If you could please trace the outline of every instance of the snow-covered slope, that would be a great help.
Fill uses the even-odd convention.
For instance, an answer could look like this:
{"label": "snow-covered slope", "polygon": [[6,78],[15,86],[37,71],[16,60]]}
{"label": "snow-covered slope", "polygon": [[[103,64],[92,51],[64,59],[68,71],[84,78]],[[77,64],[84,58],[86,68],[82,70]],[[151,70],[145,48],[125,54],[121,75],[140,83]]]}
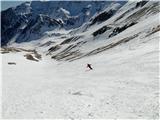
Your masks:
{"label": "snow-covered slope", "polygon": [[[158,94],[159,89],[158,78],[158,56],[159,48],[158,50],[159,37],[158,33],[155,33],[146,38],[134,39],[126,45],[121,45],[111,50],[109,50],[97,55],[88,57],[68,63],[54,61],[49,58],[51,57],[42,56],[42,60],[38,62],[26,60],[23,55],[27,54],[23,52],[17,53],[2,54],[3,60],[3,74],[3,117],[6,118],[71,118],[69,119],[82,118],[108,118],[149,119],[155,119],[159,117],[158,108]],[[93,70],[91,71],[87,70],[86,65],[88,62],[92,64]],[[8,62],[16,62],[16,65],[8,65]]]}
{"label": "snow-covered slope", "polygon": [[[3,118],[57,118],[82,119],[82,118],[105,119],[159,119],[159,70],[158,66],[159,62],[158,56],[159,52],[160,26],[159,18],[160,14],[159,5],[159,1],[129,1],[121,7],[119,3],[115,3],[105,6],[105,9],[94,15],[79,28],[67,30],[63,29],[47,30],[44,33],[48,35],[41,37],[34,41],[19,43],[11,42],[8,46],[1,49],[2,63],[2,75],[3,81],[2,96],[2,114]],[[62,7],[60,12],[63,16],[63,18],[68,18],[72,14],[69,9]],[[87,62],[91,64],[94,70],[89,70],[86,66]]]}
{"label": "snow-covered slope", "polygon": [[[138,6],[136,5],[142,2],[129,2],[118,10],[117,12],[112,15],[108,15],[110,16],[105,20],[102,14],[104,13],[107,15],[109,14],[108,11],[112,11],[114,7],[112,7],[101,13],[96,16],[94,16],[91,22],[89,22],[83,26],[70,32],[70,36],[57,43],[55,46],[57,46],[58,45],[60,49],[52,50],[48,49],[48,54],[52,55],[52,58],[59,60],[70,60],[70,61],[95,54],[102,52],[108,49],[113,48],[119,45],[124,44],[135,39],[144,38],[154,31],[153,29],[155,29],[159,30],[159,7],[160,7],[157,1],[149,1],[151,2],[147,2],[142,6]],[[94,23],[93,25],[93,21],[95,21]],[[54,48],[54,46],[51,47]]]}

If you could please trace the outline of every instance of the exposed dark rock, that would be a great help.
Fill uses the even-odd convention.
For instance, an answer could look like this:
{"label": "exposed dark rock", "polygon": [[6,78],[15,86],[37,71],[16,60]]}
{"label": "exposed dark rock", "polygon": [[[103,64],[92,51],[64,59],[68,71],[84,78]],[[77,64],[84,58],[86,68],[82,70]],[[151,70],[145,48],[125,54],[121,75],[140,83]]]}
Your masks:
{"label": "exposed dark rock", "polygon": [[72,93],[72,95],[78,95],[79,96],[84,95],[79,91],[77,92]]}
{"label": "exposed dark rock", "polygon": [[22,51],[18,48],[10,47],[3,47],[2,49],[1,47],[1,52],[5,53],[14,52],[20,52]]}
{"label": "exposed dark rock", "polygon": [[[46,31],[52,30],[56,28],[61,27],[62,23],[59,22],[59,21],[48,16],[43,14],[30,13],[24,14],[18,14],[14,8],[10,8],[1,12],[1,37],[1,46],[5,46],[16,34],[19,34],[16,39],[15,42],[21,42],[34,40],[39,38],[42,37],[43,33]],[[46,29],[41,30],[44,26]],[[33,34],[35,34],[33,39],[32,33]],[[23,28],[21,27],[24,26]],[[37,36],[35,35],[38,34]]]}
{"label": "exposed dark rock", "polygon": [[[132,14],[126,18],[126,22],[129,21],[137,21],[138,20],[143,16],[147,14],[147,10],[148,12],[150,8],[146,7],[143,8]],[[152,6],[153,8],[155,7],[153,6]]]}
{"label": "exposed dark rock", "polygon": [[9,53],[9,51],[1,51],[2,55],[3,54]]}
{"label": "exposed dark rock", "polygon": [[98,34],[102,34],[106,31],[110,29],[110,27],[104,26],[103,27],[99,29],[93,33],[93,36],[97,36]]}
{"label": "exposed dark rock", "polygon": [[88,56],[93,55],[99,53],[108,49],[110,49],[120,44],[128,42],[133,39],[137,37],[139,35],[137,34],[123,39],[122,39],[115,43],[112,43],[106,46],[98,48],[92,51],[85,55],[86,56]]}
{"label": "exposed dark rock", "polygon": [[81,53],[80,54],[79,50],[75,50],[71,51],[72,49],[78,47],[76,46],[80,45],[80,42],[79,44],[73,45],[68,46],[68,47],[59,53],[51,57],[52,58],[56,59],[57,60],[65,59],[66,60],[73,58],[80,55]]}
{"label": "exposed dark rock", "polygon": [[132,22],[129,24],[127,24],[121,27],[116,27],[113,31],[109,36],[110,37],[112,37],[120,33],[130,27],[136,24],[136,22]]}
{"label": "exposed dark rock", "polygon": [[81,36],[74,36],[76,37],[72,37],[67,39],[63,41],[60,45],[66,44],[77,41],[77,40],[81,38]]}
{"label": "exposed dark rock", "polygon": [[86,41],[82,41],[78,42],[74,44],[70,45],[66,48],[60,52],[55,55],[54,54],[51,58],[58,60],[69,60],[73,59],[82,55],[82,54],[79,50],[75,49],[82,46],[82,45],[86,43]]}
{"label": "exposed dark rock", "polygon": [[69,43],[70,42],[71,42],[74,37],[70,37],[72,38],[69,38],[63,41],[60,45]]}
{"label": "exposed dark rock", "polygon": [[28,49],[21,48],[11,47],[2,47],[1,49],[1,53],[5,53],[14,52],[22,52],[20,51],[29,52],[35,54],[37,54],[36,56],[40,56],[38,54],[36,50]]}
{"label": "exposed dark rock", "polygon": [[71,62],[78,59],[89,56],[97,54],[104,51],[112,48],[117,46],[118,45],[128,42],[133,39],[139,36],[137,35],[139,34],[135,34],[135,35],[122,39],[114,43],[112,43],[108,45],[98,48],[84,55],[82,54],[78,56],[68,60]]}
{"label": "exposed dark rock", "polygon": [[153,28],[151,32],[145,36],[147,37],[159,31],[160,31],[160,25],[156,26],[158,27]]}
{"label": "exposed dark rock", "polygon": [[111,10],[107,12],[106,11],[101,13],[98,15],[92,20],[90,21],[92,21],[90,25],[92,25],[98,22],[102,22],[109,19],[112,15],[113,17],[113,13],[114,15],[115,11]]}
{"label": "exposed dark rock", "polygon": [[77,51],[64,52],[63,54],[63,52],[53,56],[51,58],[58,60],[69,60],[77,57],[81,55],[82,55],[79,50],[75,50]]}
{"label": "exposed dark rock", "polygon": [[24,15],[20,15],[16,14],[15,10],[12,8],[10,8],[6,10],[1,12],[1,24],[2,22],[1,27],[1,46],[5,46],[16,33],[20,31],[18,28],[23,24],[26,22],[26,20],[25,22],[26,16]]}
{"label": "exposed dark rock", "polygon": [[60,52],[60,54],[63,54],[68,52],[77,46],[75,45],[71,44],[73,45],[69,45],[67,48]]}
{"label": "exposed dark rock", "polygon": [[[58,21],[54,19],[49,17],[50,16],[44,15],[40,15],[34,14],[36,15],[32,15],[27,19],[29,19],[26,27],[22,30],[21,34],[17,37],[16,42],[20,43],[21,42],[34,40],[38,39],[42,37],[44,32],[47,31],[49,31],[59,27],[61,27],[61,23]],[[45,27],[45,29],[42,28]],[[33,36],[34,33],[34,38]]]}
{"label": "exposed dark rock", "polygon": [[66,36],[62,36],[61,38],[68,38]]}
{"label": "exposed dark rock", "polygon": [[23,56],[27,58],[26,59],[38,62],[38,60],[34,58],[31,54],[27,54]]}
{"label": "exposed dark rock", "polygon": [[9,65],[16,65],[16,63],[14,62],[8,62]]}
{"label": "exposed dark rock", "polygon": [[57,46],[54,46],[48,49],[49,52],[53,52],[58,50],[62,47],[59,45],[55,45]]}
{"label": "exposed dark rock", "polygon": [[149,1],[144,1],[146,0],[138,2],[137,1],[136,8],[138,7],[142,7]]}
{"label": "exposed dark rock", "polygon": [[80,47],[82,45],[86,43],[88,41],[81,41],[75,44]]}
{"label": "exposed dark rock", "polygon": [[41,54],[40,54],[35,50],[34,50],[34,54],[35,58],[39,59],[40,61],[42,58]]}

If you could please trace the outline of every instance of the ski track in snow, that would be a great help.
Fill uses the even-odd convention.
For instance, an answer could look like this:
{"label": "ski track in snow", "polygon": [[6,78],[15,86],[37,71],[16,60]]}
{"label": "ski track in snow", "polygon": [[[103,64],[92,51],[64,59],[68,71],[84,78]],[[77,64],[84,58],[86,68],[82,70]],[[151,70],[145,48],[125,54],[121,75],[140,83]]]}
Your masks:
{"label": "ski track in snow", "polygon": [[[157,39],[153,40],[138,46],[134,46],[134,49],[126,49],[122,45],[111,51],[106,51],[97,55],[85,58],[72,62],[57,62],[43,55],[40,62],[31,61],[24,58],[24,52],[16,53],[10,53],[1,55],[3,59],[2,58],[3,95],[3,117],[6,118],[78,118],[158,118],[158,79],[158,48]],[[86,63],[90,62],[93,66],[93,70],[89,71],[86,71]],[[16,65],[8,65],[7,62],[16,62]]]}

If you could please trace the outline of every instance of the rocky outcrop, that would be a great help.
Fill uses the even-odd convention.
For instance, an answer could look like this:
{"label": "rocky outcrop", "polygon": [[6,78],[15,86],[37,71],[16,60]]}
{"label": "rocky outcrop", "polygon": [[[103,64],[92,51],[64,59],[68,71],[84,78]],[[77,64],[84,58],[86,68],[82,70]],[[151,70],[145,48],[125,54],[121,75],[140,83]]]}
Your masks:
{"label": "rocky outcrop", "polygon": [[102,34],[108,30],[111,29],[111,28],[107,26],[103,26],[103,27],[99,29],[92,34],[94,37],[100,34]]}
{"label": "rocky outcrop", "polygon": [[79,39],[83,37],[81,36],[75,36],[70,38],[69,38],[63,41],[60,45],[66,44],[77,41]]}
{"label": "rocky outcrop", "polygon": [[142,7],[149,1],[144,0],[143,1],[137,2],[136,7],[136,8],[141,7]]}
{"label": "rocky outcrop", "polygon": [[34,15],[36,16],[31,16],[30,20],[29,20],[27,25],[26,26],[22,31],[20,35],[17,37],[16,42],[20,43],[18,42],[30,41],[34,39],[37,39],[42,37],[44,32],[52,30],[59,27],[59,28],[61,27],[61,23],[58,21],[49,17],[50,16],[42,15]]}
{"label": "rocky outcrop", "polygon": [[136,24],[136,22],[132,22],[129,24],[127,24],[121,27],[118,27],[114,28],[113,32],[108,36],[111,37],[112,37],[120,33],[130,27]]}
{"label": "rocky outcrop", "polygon": [[23,56],[27,58],[26,59],[38,62],[38,60],[34,58],[31,54],[27,54]]}
{"label": "rocky outcrop", "polygon": [[55,45],[57,46],[53,46],[47,50],[50,52],[48,53],[53,52],[58,50],[62,47],[59,45]]}
{"label": "rocky outcrop", "polygon": [[92,21],[90,25],[92,25],[96,23],[101,22],[108,20],[112,15],[113,17],[114,12],[115,11],[111,10],[109,11],[105,12],[107,11],[101,13],[95,17]]}

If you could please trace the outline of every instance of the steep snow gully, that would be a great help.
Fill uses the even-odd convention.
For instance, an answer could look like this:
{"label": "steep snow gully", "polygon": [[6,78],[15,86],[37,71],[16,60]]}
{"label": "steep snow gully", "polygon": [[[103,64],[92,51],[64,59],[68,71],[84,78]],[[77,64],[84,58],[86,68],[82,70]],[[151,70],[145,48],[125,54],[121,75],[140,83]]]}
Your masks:
{"label": "steep snow gully", "polygon": [[[50,6],[48,7],[54,11],[49,11],[45,6],[52,4],[48,1],[40,2],[26,2],[16,8],[9,9],[9,11],[24,17],[31,16],[27,19],[33,21],[25,24],[22,19],[22,23],[17,24],[13,37],[4,41],[5,45],[1,47],[2,69],[2,118],[9,119],[37,119],[41,118],[70,119],[153,119],[159,119],[159,55],[160,23],[160,16],[159,1],[143,1],[111,2],[98,4],[90,2],[79,3],[79,7],[75,12],[78,13],[82,10],[83,3],[85,8],[79,15],[80,18],[84,18],[84,12],[87,16],[91,11],[93,16],[87,17],[81,24],[76,20],[77,27],[67,24],[67,21],[76,17],[71,8],[68,8],[63,2],[60,4],[56,3],[54,7]],[[8,29],[7,22],[2,30],[4,34],[3,38],[6,38],[6,34],[9,30],[15,28],[11,25]],[[38,10],[37,5],[41,6],[43,10],[38,12],[35,16],[30,14]],[[87,69],[87,64],[92,64],[93,70]],[[54,22],[60,20],[64,27],[59,27],[59,23]],[[53,17],[57,9],[60,13]],[[55,9],[56,5],[61,5],[60,8]],[[78,4],[71,2],[74,11],[74,5]],[[94,8],[100,11],[96,13]],[[69,25],[68,30],[64,29]],[[42,14],[40,18],[36,16]],[[12,14],[11,18],[16,16]],[[47,26],[51,23],[51,27]],[[35,22],[38,19],[37,25]],[[22,41],[17,43],[17,40]],[[35,37],[39,35],[42,37]],[[43,14],[50,13],[47,15]]]}

